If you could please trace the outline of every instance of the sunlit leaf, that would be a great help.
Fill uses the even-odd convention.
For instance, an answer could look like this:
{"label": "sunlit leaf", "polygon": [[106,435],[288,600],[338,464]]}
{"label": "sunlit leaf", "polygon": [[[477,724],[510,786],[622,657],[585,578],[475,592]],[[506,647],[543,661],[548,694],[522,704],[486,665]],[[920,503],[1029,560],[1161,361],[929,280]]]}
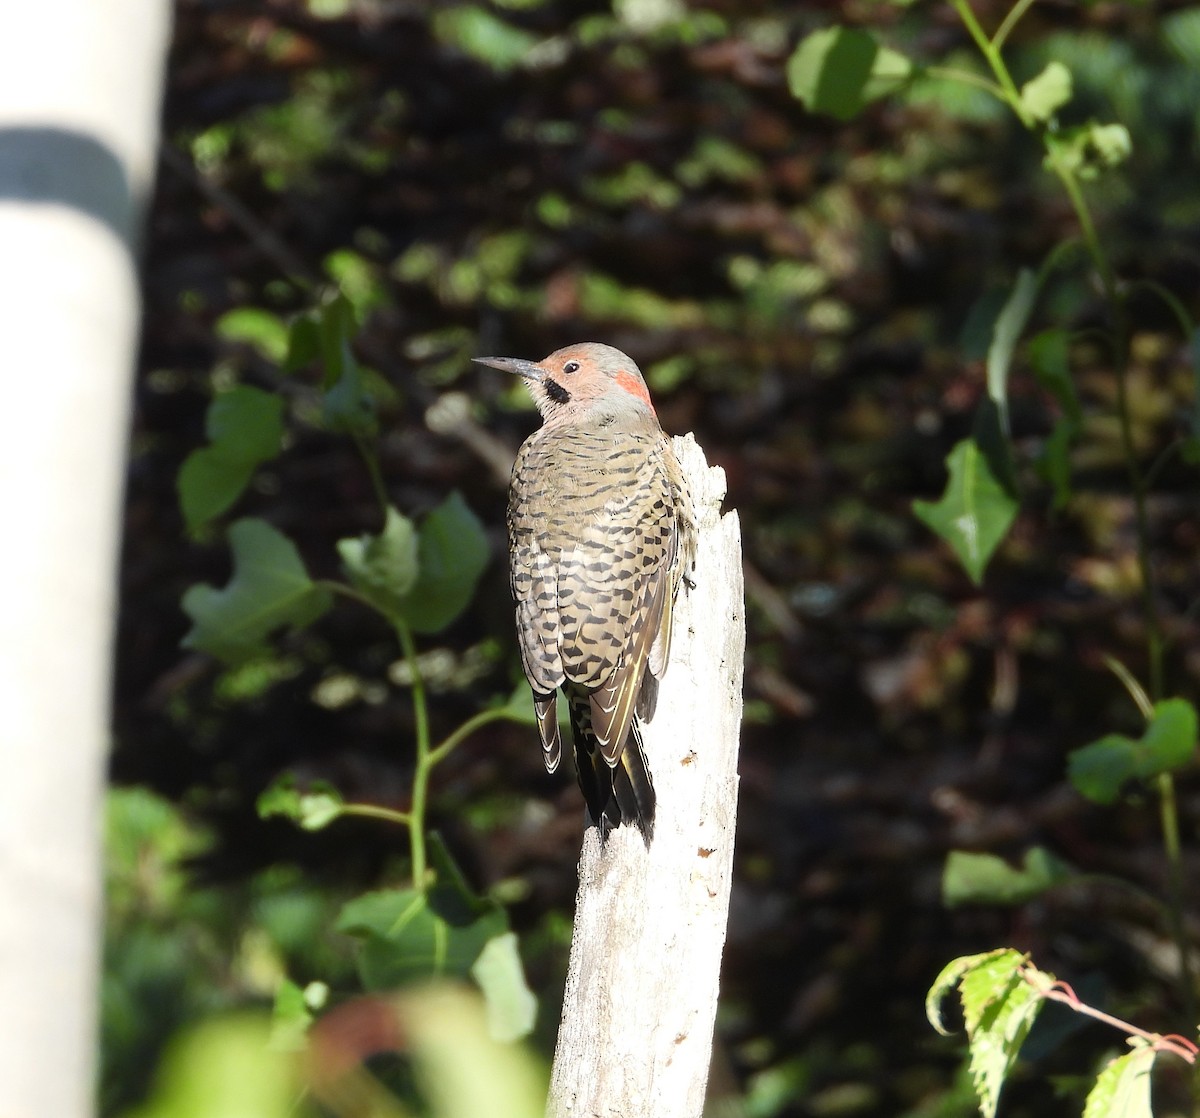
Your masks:
{"label": "sunlit leaf", "polygon": [[1114,803],[1126,782],[1135,779],[1147,779],[1158,774],[1178,770],[1194,758],[1197,735],[1197,713],[1191,703],[1181,699],[1171,699],[1156,703],[1153,717],[1142,736],[1136,740],[1120,734],[1111,734],[1070,753],[1068,772],[1072,785],[1085,797],[1102,804]]}
{"label": "sunlit leaf", "polygon": [[430,633],[439,631],[456,619],[469,603],[490,555],[487,537],[481,522],[458,493],[453,492],[421,522],[418,541],[419,571],[415,584],[400,606],[405,619],[415,632]]}
{"label": "sunlit leaf", "polygon": [[499,72],[505,72],[520,64],[538,42],[537,36],[501,19],[487,9],[475,5],[465,4],[435,11],[432,20],[433,33],[441,41],[455,47]]}
{"label": "sunlit leaf", "polygon": [[489,1031],[494,1038],[501,1041],[513,1041],[528,1035],[532,1030],[536,1019],[537,1001],[526,981],[516,935],[510,931],[488,940],[470,970],[471,975],[482,991],[486,1002]]}
{"label": "sunlit leaf", "polygon": [[[128,1114],[129,1118],[297,1118],[296,1100],[302,1095],[298,1069],[293,1057],[271,1047],[268,1020],[257,1014],[211,1019],[171,1042],[156,1079],[156,1086],[149,1102]],[[300,1113],[310,1113],[306,1107]]]}
{"label": "sunlit leaf", "polygon": [[1015,519],[1019,505],[1008,480],[975,437],[959,441],[946,460],[949,473],[947,486],[940,500],[936,502],[918,500],[913,503],[914,514],[952,547],[969,576],[978,584],[992,555]]}
{"label": "sunlit leaf", "polygon": [[1072,94],[1072,78],[1070,70],[1059,61],[1053,60],[1038,75],[1023,85],[1020,92],[1020,102],[1030,117],[1040,122],[1048,122],[1061,107],[1070,101]]}
{"label": "sunlit leaf", "polygon": [[870,101],[895,91],[911,76],[912,65],[904,55],[887,47],[881,47],[868,32],[857,28],[833,27],[814,32],[800,42],[787,64],[787,76],[790,90],[810,111],[829,114],[840,120],[849,120],[863,109]]}
{"label": "sunlit leaf", "polygon": [[506,917],[498,905],[467,925],[452,925],[431,908],[425,894],[415,889],[379,891],[362,896],[347,903],[338,919],[337,930],[362,940],[357,966],[364,986],[373,991],[393,989],[412,982],[442,976],[466,977],[487,941],[508,930]]}
{"label": "sunlit leaf", "polygon": [[1013,352],[1031,313],[1039,286],[1037,273],[1029,269],[1021,269],[1014,285],[994,324],[986,361],[988,394],[996,406],[1002,433],[1007,435],[1009,429],[1007,387]]}
{"label": "sunlit leaf", "polygon": [[[984,1118],[994,1118],[1001,1088],[1014,1063],[1044,1000],[1020,972],[1027,958],[1020,952],[1007,948],[959,958],[944,966],[926,997],[926,1013],[934,1029],[946,1034],[940,1007],[951,989],[958,987],[969,1041],[971,1073]],[[1034,976],[1043,987],[1055,981],[1052,975],[1035,970]]]}
{"label": "sunlit leaf", "polygon": [[258,350],[261,355],[274,364],[282,363],[288,349],[288,328],[277,314],[260,308],[242,307],[230,311],[221,316],[215,324],[215,333],[224,340],[247,343]]}
{"label": "sunlit leaf", "polygon": [[403,612],[402,602],[412,589],[418,575],[418,536],[414,524],[393,507],[388,507],[384,530],[378,535],[339,540],[337,548],[351,583],[384,614],[390,617],[400,616]]}
{"label": "sunlit leaf", "polygon": [[411,1039],[412,1057],[433,1118],[542,1118],[546,1106],[547,1082],[545,1072],[523,1046],[498,1041],[491,1032],[485,1007],[474,992],[442,984],[404,992],[396,1000],[403,1033]]}
{"label": "sunlit leaf", "polygon": [[293,779],[289,774],[277,780],[259,795],[256,804],[257,814],[263,819],[275,816],[282,816],[291,820],[306,830],[321,830],[344,812],[344,801],[340,793],[331,785],[323,781],[315,781],[303,790],[296,787]]}
{"label": "sunlit leaf", "polygon": [[1074,872],[1069,865],[1042,847],[1035,847],[1027,851],[1019,869],[993,854],[956,851],[949,853],[943,872],[942,883],[943,902],[948,908],[966,904],[1022,904],[1057,884],[1074,876]]}
{"label": "sunlit leaf", "polygon": [[1151,1072],[1157,1053],[1149,1043],[1139,1038],[1133,1038],[1133,1050],[1110,1061],[1101,1072],[1086,1100],[1083,1118],[1152,1118],[1151,1097]]}
{"label": "sunlit leaf", "polygon": [[234,566],[233,577],[222,590],[208,585],[194,585],[185,593],[181,606],[194,622],[182,645],[209,653],[224,661],[237,662],[264,651],[264,642],[271,633],[284,626],[304,627],[325,612],[332,603],[329,592],[311,581],[293,544],[269,524],[257,519],[243,519],[232,524],[229,534]]}

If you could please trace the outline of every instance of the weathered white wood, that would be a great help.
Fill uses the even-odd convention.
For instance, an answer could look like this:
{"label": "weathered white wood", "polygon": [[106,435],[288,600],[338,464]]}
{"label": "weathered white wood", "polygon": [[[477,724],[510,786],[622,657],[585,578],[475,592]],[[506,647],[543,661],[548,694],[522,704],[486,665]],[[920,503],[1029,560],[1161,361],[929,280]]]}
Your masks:
{"label": "weathered white wood", "polygon": [[658,800],[655,836],[648,851],[634,828],[620,827],[601,848],[595,827],[587,830],[582,851],[573,942],[547,1112],[551,1118],[698,1118],[702,1113],[710,1059],[732,872],[745,634],[739,524],[735,513],[719,514],[726,486],[723,470],[708,467],[702,452],[690,436],[673,440],[696,502],[699,543],[692,590],[680,590],[670,664],[660,689],[656,714],[643,735]]}
{"label": "weathered white wood", "polygon": [[0,5],[0,372],[4,388],[0,419],[0,501],[5,527],[0,572],[5,597],[0,619],[0,999],[5,1021],[0,1052],[0,1114],[7,1118],[82,1118],[93,1111],[96,1001],[101,923],[101,818],[109,721],[110,651],[115,615],[115,583],[131,377],[137,339],[138,298],[134,243],[139,213],[152,181],[170,4],[165,0],[59,0]]}

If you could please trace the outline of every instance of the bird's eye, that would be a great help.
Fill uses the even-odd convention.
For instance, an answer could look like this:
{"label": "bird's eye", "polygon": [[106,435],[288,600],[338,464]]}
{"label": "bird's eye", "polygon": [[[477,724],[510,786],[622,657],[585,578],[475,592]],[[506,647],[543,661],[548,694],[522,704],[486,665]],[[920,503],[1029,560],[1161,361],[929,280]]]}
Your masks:
{"label": "bird's eye", "polygon": [[566,374],[571,374],[577,371],[580,366],[578,362],[573,360],[567,362],[563,367],[563,372]]}

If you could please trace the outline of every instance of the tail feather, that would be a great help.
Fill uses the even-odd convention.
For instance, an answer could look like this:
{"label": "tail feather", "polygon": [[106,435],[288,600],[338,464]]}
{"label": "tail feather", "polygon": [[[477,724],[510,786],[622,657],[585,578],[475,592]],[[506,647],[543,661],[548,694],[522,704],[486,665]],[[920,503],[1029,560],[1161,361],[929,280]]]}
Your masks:
{"label": "tail feather", "polygon": [[656,798],[645,754],[639,726],[633,721],[624,748],[612,767],[605,761],[591,729],[591,713],[588,693],[582,688],[569,687],[568,692],[578,780],[592,820],[599,829],[601,840],[605,841],[612,829],[623,824],[632,824],[640,831],[648,847],[653,836]]}

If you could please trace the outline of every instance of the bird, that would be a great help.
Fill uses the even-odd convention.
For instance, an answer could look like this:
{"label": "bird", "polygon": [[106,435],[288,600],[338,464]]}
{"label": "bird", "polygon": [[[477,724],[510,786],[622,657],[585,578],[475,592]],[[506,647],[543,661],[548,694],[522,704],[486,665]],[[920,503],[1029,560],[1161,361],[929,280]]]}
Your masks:
{"label": "bird", "polygon": [[510,582],[523,670],[532,690],[545,768],[553,774],[563,755],[556,704],[560,689],[567,702],[579,785],[602,842],[621,824],[634,825],[650,848],[657,802],[639,726],[654,716],[658,687],[670,657],[673,611],[679,589],[693,565],[696,546],[695,515],[685,476],[655,412],[643,373],[629,356],[606,343],[586,342],[560,348],[539,362],[509,357],[474,358],[475,362],[522,377],[543,422],[521,445],[512,470],[507,511]]}

